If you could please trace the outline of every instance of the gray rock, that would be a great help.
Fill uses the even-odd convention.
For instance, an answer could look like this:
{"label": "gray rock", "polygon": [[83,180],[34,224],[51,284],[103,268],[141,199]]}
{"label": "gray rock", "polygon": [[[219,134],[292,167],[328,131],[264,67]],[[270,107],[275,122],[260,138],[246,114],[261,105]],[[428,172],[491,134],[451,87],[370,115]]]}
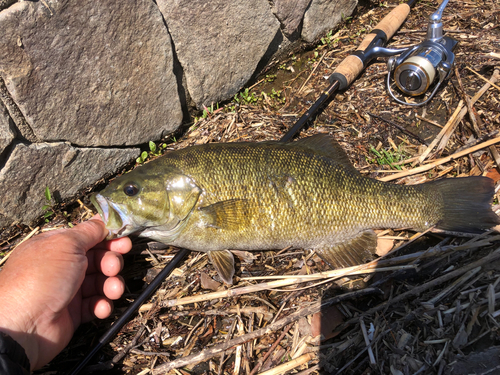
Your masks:
{"label": "gray rock", "polygon": [[500,374],[500,346],[491,346],[482,352],[474,351],[463,357],[458,356],[445,368],[444,375],[467,375],[471,374],[484,375]]}
{"label": "gray rock", "polygon": [[0,43],[0,71],[11,95],[38,139],[45,141],[65,140],[77,145],[93,146],[122,145],[134,145],[157,139],[174,130],[180,125],[182,118],[176,79],[173,73],[173,56],[171,48],[171,41],[155,2],[145,0],[118,2],[110,0],[97,1],[83,0],[46,1],[17,3],[0,13],[1,34]]}
{"label": "gray rock", "polygon": [[280,22],[282,32],[287,36],[291,36],[298,28],[302,21],[305,12],[307,8],[311,2],[311,0],[274,0],[272,8],[273,12]]}
{"label": "gray rock", "polygon": [[16,221],[29,224],[43,214],[42,207],[45,203],[44,191],[47,186],[54,196],[59,196],[61,200],[73,197],[79,190],[92,185],[104,176],[113,174],[122,166],[139,155],[140,150],[136,148],[124,149],[76,148],[67,143],[43,143],[28,145],[21,143],[16,143],[7,162],[0,172],[0,186],[9,186],[0,192],[0,229]]}
{"label": "gray rock", "polygon": [[15,133],[11,127],[10,122],[10,118],[6,109],[2,102],[0,100],[0,158],[6,148],[11,144],[15,137]]}
{"label": "gray rock", "polygon": [[338,25],[344,17],[350,16],[354,10],[357,4],[357,0],[312,0],[312,1],[304,16],[301,38],[307,42],[311,43],[322,34]]}
{"label": "gray rock", "polygon": [[198,107],[207,106],[234,96],[251,77],[260,61],[279,31],[279,21],[273,16],[268,0],[215,0],[211,1],[199,0],[158,0],[157,3],[164,17],[174,44],[177,56],[185,73],[189,94]]}

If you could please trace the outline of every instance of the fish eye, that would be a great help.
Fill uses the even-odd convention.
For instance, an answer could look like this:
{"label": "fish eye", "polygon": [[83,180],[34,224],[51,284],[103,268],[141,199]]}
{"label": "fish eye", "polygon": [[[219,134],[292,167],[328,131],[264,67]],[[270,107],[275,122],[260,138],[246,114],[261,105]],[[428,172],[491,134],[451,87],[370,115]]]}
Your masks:
{"label": "fish eye", "polygon": [[136,184],[130,183],[126,185],[125,185],[123,189],[124,193],[128,196],[135,196],[139,192],[139,188]]}

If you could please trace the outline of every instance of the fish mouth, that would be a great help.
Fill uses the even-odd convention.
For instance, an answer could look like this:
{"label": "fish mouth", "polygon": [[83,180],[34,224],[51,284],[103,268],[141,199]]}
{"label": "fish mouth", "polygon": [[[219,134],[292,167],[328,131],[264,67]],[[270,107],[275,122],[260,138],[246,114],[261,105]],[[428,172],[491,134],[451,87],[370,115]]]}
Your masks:
{"label": "fish mouth", "polygon": [[93,194],[90,198],[92,203],[96,208],[108,230],[107,240],[123,237],[136,231],[135,227],[130,220],[126,212],[117,205],[109,201],[100,194]]}

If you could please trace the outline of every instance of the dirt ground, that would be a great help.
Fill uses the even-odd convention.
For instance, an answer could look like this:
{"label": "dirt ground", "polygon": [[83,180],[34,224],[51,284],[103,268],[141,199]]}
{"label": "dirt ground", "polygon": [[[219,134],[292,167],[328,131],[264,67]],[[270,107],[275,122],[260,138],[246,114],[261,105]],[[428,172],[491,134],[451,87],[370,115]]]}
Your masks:
{"label": "dirt ground", "polygon": [[[120,374],[365,374],[500,374],[500,307],[495,298],[500,297],[500,236],[494,230],[476,236],[462,233],[418,233],[404,229],[379,231],[378,263],[358,269],[318,274],[329,269],[313,251],[292,248],[262,252],[238,252],[235,284],[230,288],[222,284],[204,253],[191,252],[148,302],[95,357],[86,372]],[[446,34],[459,42],[455,50],[456,63],[451,75],[428,105],[417,108],[394,103],[385,89],[386,59],[374,60],[348,89],[335,95],[301,132],[299,138],[319,133],[329,133],[342,145],[355,167],[365,176],[401,184],[416,184],[443,178],[484,175],[493,179],[498,190],[500,177],[498,148],[500,119],[500,4],[495,0],[449,2],[442,18]],[[399,3],[361,2],[355,14],[317,43],[269,66],[254,83],[228,103],[214,104],[156,148],[168,151],[209,142],[279,140],[329,85],[327,78],[344,58],[353,52],[374,26]],[[108,328],[179,249],[136,239],[132,253],[126,256],[123,275],[128,288],[124,299],[117,302],[113,317],[81,326],[67,349],[37,374],[65,374],[82,358]],[[438,6],[436,2],[419,1],[389,45],[401,49],[424,41],[428,17]],[[86,191],[78,201],[58,205],[50,223],[42,223],[35,232],[75,224],[89,217],[93,209]],[[2,234],[1,251],[7,253],[34,229],[18,226]],[[100,190],[108,181],[101,181],[93,190]],[[493,210],[499,208],[496,196]],[[145,149],[148,160],[154,157]],[[405,98],[412,102],[422,98]]]}

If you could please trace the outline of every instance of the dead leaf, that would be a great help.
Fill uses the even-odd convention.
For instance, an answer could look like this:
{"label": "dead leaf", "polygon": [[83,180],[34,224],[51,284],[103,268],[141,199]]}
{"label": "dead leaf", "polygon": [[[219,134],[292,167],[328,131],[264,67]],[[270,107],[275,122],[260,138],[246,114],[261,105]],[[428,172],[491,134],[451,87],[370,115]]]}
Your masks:
{"label": "dead leaf", "polygon": [[205,273],[203,271],[201,274],[201,287],[204,289],[217,290],[221,285],[220,283],[214,280]]}
{"label": "dead leaf", "polygon": [[377,240],[377,244],[376,253],[378,256],[382,256],[387,254],[393,247],[394,243],[394,240],[392,239],[378,238]]}

